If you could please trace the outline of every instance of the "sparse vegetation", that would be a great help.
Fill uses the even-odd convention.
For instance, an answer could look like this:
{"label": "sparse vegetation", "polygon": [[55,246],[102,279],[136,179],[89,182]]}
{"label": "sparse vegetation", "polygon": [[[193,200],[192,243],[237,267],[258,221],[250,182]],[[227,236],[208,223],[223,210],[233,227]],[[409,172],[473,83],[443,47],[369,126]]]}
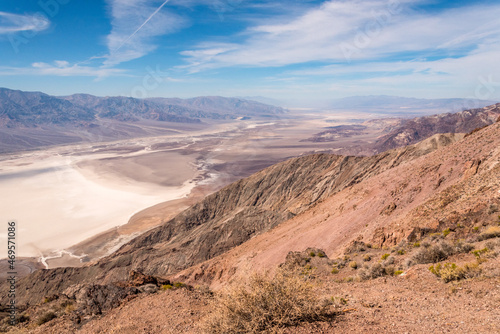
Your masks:
{"label": "sparse vegetation", "polygon": [[349,267],[353,269],[357,269],[358,267],[358,265],[356,261],[352,261],[349,263]]}
{"label": "sparse vegetation", "polygon": [[478,238],[480,241],[492,238],[500,237],[500,226],[489,226],[485,231],[481,232]]}
{"label": "sparse vegetation", "polygon": [[372,259],[370,254],[365,254],[363,258],[363,261],[368,262],[372,260],[370,259]]}
{"label": "sparse vegetation", "polygon": [[444,260],[454,253],[454,249],[449,243],[445,242],[440,242],[440,243],[421,248],[409,259],[408,264],[410,266],[414,264],[436,263]]}
{"label": "sparse vegetation", "polygon": [[381,258],[382,260],[386,260],[390,255],[389,253],[386,253],[382,255]]}
{"label": "sparse vegetation", "polygon": [[185,284],[181,282],[175,282],[174,285],[175,288],[179,288],[186,287],[186,284]]}
{"label": "sparse vegetation", "polygon": [[451,230],[449,228],[445,228],[447,229],[443,230],[443,232],[442,232],[444,237],[445,237],[450,234]]}
{"label": "sparse vegetation", "polygon": [[204,325],[206,331],[210,333],[254,333],[264,331],[275,332],[286,327],[297,325],[302,322],[310,322],[331,319],[334,315],[328,304],[319,300],[311,282],[295,272],[279,270],[273,278],[262,275],[254,275],[247,284],[242,284],[235,286],[224,293],[218,294],[212,302],[212,312],[207,318]]}
{"label": "sparse vegetation", "polygon": [[444,282],[448,282],[461,279],[474,277],[478,275],[481,271],[478,263],[468,263],[463,266],[459,266],[454,263],[445,263],[444,265],[440,264],[430,266],[429,269],[432,273],[441,278]]}
{"label": "sparse vegetation", "polygon": [[53,319],[57,317],[55,313],[51,311],[44,313],[43,315],[39,317],[37,321],[37,325],[41,325],[52,320]]}

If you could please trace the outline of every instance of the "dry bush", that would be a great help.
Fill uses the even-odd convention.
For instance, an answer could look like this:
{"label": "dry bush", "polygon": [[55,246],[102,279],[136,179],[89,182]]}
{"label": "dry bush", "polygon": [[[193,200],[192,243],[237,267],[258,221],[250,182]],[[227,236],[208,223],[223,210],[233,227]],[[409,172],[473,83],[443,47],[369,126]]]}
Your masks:
{"label": "dry bush", "polygon": [[386,273],[384,266],[383,267],[381,263],[376,263],[371,266],[371,267],[360,270],[358,276],[359,274],[360,279],[365,280],[377,278],[385,275]]}
{"label": "dry bush", "polygon": [[43,314],[43,315],[38,318],[37,323],[39,325],[41,325],[52,320],[53,319],[57,317],[57,316],[54,312],[50,311]]}
{"label": "dry bush", "polygon": [[446,242],[440,242],[440,243],[428,246],[429,247],[420,247],[416,253],[410,258],[408,262],[408,266],[415,264],[436,263],[444,260],[456,252],[456,250],[453,246]]}
{"label": "dry bush", "polygon": [[500,237],[500,226],[489,226],[484,232],[480,233],[479,237],[478,238],[479,241],[497,237]]}
{"label": "dry bush", "polygon": [[276,332],[286,327],[295,326],[303,322],[323,321],[332,319],[334,315],[328,304],[318,298],[311,282],[299,274],[289,271],[279,270],[273,278],[263,275],[253,275],[247,284],[239,284],[215,296],[212,302],[212,312],[205,320],[203,327],[206,332],[211,333],[256,333],[265,331]]}
{"label": "dry bush", "polygon": [[468,263],[463,266],[459,266],[454,263],[447,263],[443,265],[439,264],[435,265],[429,267],[429,270],[434,274],[439,277],[445,282],[449,282],[454,280],[458,280],[466,278],[470,278],[478,276],[482,270],[479,267],[478,263]]}

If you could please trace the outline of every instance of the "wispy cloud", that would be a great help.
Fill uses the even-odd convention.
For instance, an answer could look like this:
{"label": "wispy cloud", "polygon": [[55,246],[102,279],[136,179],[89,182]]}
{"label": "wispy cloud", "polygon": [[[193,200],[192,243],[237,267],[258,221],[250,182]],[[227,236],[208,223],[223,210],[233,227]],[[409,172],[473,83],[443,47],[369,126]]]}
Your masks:
{"label": "wispy cloud", "polygon": [[50,21],[45,17],[39,14],[29,15],[31,14],[24,15],[14,14],[0,11],[0,34],[7,34],[25,31],[42,31],[46,29],[50,26]]}
{"label": "wispy cloud", "polygon": [[52,64],[41,62],[34,63],[29,67],[10,67],[0,66],[0,75],[13,75],[17,76],[22,75],[32,75],[55,76],[70,76],[93,77],[102,78],[110,76],[118,76],[116,75],[127,76],[126,71],[121,69],[103,68],[88,66],[82,66],[78,64],[71,64],[66,61],[62,61],[58,60],[53,62]]}
{"label": "wispy cloud", "polygon": [[104,63],[107,66],[112,66],[124,62],[139,58],[153,51],[158,47],[155,41],[155,37],[174,32],[184,27],[188,23],[185,19],[178,15],[164,8],[168,1],[134,0],[108,0],[110,7],[112,28],[111,32],[107,37],[107,44],[109,53]]}
{"label": "wispy cloud", "polygon": [[347,63],[353,60],[378,60],[414,52],[429,53],[436,51],[442,52],[444,57],[449,55],[460,56],[475,49],[482,44],[494,45],[500,41],[500,4],[490,5],[473,5],[431,13],[421,13],[413,11],[410,5],[414,5],[416,1],[390,1],[372,0],[364,1],[328,1],[316,8],[281,23],[260,24],[247,29],[244,39],[239,36],[233,36],[233,42],[225,49],[217,42],[206,42],[193,49],[184,51],[183,55],[194,70],[210,68],[237,66],[283,66],[311,62]]}

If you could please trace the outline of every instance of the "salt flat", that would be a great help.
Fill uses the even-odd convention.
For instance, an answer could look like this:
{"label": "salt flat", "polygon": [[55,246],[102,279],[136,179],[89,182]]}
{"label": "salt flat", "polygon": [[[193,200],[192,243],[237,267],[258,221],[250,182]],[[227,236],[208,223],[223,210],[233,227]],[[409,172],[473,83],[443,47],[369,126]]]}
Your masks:
{"label": "salt flat", "polygon": [[[91,168],[101,163],[101,159],[113,159],[114,154],[61,155],[61,150],[53,149],[48,151],[23,154],[1,162],[0,179],[0,189],[4,195],[0,204],[0,220],[5,222],[12,219],[18,222],[17,242],[18,246],[17,256],[31,256],[48,255],[50,251],[63,249],[94,235],[127,222],[132,215],[143,208],[162,202],[183,197],[189,193],[195,184],[188,182],[197,175],[196,168],[182,155],[177,161],[173,152],[168,152],[176,168],[169,168],[168,159],[164,161],[166,171],[176,174],[175,180],[179,183],[180,175],[186,179],[176,186],[164,186],[124,176],[124,174],[101,171],[97,173]],[[6,243],[6,230],[0,233],[2,243]],[[77,149],[72,153],[80,153]]]}

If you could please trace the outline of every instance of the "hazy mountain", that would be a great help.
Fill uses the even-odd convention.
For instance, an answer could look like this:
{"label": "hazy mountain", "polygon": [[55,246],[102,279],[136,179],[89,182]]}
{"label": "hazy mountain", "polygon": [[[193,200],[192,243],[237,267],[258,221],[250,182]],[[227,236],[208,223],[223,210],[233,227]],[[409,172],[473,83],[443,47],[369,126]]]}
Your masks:
{"label": "hazy mountain", "polygon": [[[206,122],[214,122],[247,119],[281,117],[285,113],[285,109],[252,101],[234,98],[214,97],[200,97],[189,99],[165,98],[137,99],[129,97],[99,97],[86,94],[79,94],[63,97],[57,97],[38,92],[26,92],[0,88],[0,152],[6,152],[89,140],[93,141],[112,140],[145,136],[152,136],[166,134],[161,128],[168,127],[180,128],[186,125],[202,125]],[[177,123],[169,126],[168,123]]]}
{"label": "hazy mountain", "polygon": [[415,113],[420,114],[444,112],[456,112],[469,109],[480,108],[499,102],[475,99],[452,98],[448,99],[423,99],[381,95],[374,95],[372,96],[354,96],[331,100],[326,107],[328,108],[363,111],[364,112],[385,112],[393,114],[397,114],[406,115]]}
{"label": "hazy mountain", "polygon": [[141,120],[149,120],[187,123],[200,122],[204,119],[218,120],[223,119],[234,119],[242,117],[271,117],[285,113],[284,109],[252,101],[234,98],[214,97],[200,97],[188,99],[175,99],[161,98],[139,99],[128,97],[98,97],[86,94],[77,94],[65,97],[57,97],[38,92],[25,92],[0,88],[0,126],[12,127],[19,126],[31,127],[44,124],[59,125],[71,124],[76,125],[87,125],[98,118],[111,119],[126,122],[133,122]]}

